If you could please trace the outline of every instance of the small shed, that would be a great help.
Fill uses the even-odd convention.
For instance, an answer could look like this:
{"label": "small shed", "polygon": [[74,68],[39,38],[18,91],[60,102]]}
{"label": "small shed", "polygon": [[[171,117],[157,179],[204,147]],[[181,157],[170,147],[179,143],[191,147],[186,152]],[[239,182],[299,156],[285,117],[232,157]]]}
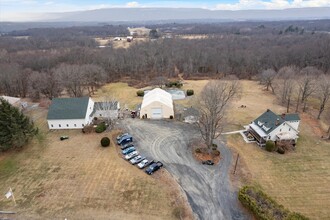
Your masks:
{"label": "small shed", "polygon": [[94,104],[93,117],[97,117],[114,119],[118,119],[119,116],[120,104],[118,101],[107,101],[103,102],[95,102]]}
{"label": "small shed", "polygon": [[140,112],[140,118],[147,118],[156,119],[169,118],[174,117],[174,113],[172,95],[167,92],[159,88],[157,88],[150,91],[144,96]]}

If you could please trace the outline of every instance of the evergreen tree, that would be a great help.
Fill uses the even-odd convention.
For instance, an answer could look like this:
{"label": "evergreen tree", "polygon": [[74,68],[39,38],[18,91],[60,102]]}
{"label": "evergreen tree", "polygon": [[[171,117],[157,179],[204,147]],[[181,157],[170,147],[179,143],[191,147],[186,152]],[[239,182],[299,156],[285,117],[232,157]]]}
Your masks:
{"label": "evergreen tree", "polygon": [[0,151],[4,151],[13,148],[19,148],[25,145],[33,136],[37,134],[38,130],[34,126],[33,122],[26,116],[16,107],[13,106],[8,102],[2,98],[0,98]]}

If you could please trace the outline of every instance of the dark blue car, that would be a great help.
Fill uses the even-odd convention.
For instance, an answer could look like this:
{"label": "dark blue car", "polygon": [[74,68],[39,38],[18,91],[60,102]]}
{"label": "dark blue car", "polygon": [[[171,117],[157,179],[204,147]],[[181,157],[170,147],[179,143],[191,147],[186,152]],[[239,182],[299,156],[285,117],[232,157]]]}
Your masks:
{"label": "dark blue car", "polygon": [[122,149],[122,154],[125,155],[126,155],[136,150],[134,147],[130,147],[128,148],[127,148],[123,150]]}
{"label": "dark blue car", "polygon": [[133,137],[129,135],[126,135],[122,137],[117,141],[118,146],[119,145],[123,145],[133,141]]}

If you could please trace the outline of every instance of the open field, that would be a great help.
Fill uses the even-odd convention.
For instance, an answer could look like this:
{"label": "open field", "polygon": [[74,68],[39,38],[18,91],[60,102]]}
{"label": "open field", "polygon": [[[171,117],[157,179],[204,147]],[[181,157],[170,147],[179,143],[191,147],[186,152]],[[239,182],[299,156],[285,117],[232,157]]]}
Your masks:
{"label": "open field", "polygon": [[[126,108],[135,109],[136,105],[141,104],[142,102],[142,97],[138,97],[135,93],[139,90],[151,89],[153,87],[149,87],[138,89],[128,86],[128,84],[119,82],[120,83],[114,83],[108,84],[100,88],[92,98],[95,100],[102,100],[103,97],[110,96],[115,98],[120,101],[122,108]],[[188,89],[194,89],[195,94],[199,94],[208,81],[209,80],[185,80],[182,89],[184,92]],[[193,105],[193,97],[188,97],[183,100],[176,100],[175,103],[181,104],[186,106]]]}
{"label": "open field", "polygon": [[148,41],[150,39],[145,37],[134,38],[132,42],[127,42],[126,37],[127,36],[123,36],[121,41],[114,41],[114,37],[95,38],[94,39],[95,41],[99,43],[100,46],[106,46],[111,45],[115,48],[127,48],[132,45],[139,43]]}
{"label": "open field", "polygon": [[[295,152],[291,152],[284,155],[266,152],[254,144],[246,144],[239,134],[227,136],[228,143],[232,149],[240,154],[241,161],[238,167],[243,170],[244,177],[243,182],[259,185],[271,196],[281,204],[293,211],[299,212],[313,219],[330,219],[330,190],[329,186],[330,180],[330,143],[320,139],[320,126],[318,121],[305,114],[301,114],[302,121],[300,125],[300,136]],[[280,113],[284,112],[284,108],[276,104],[274,96],[262,90],[256,82],[242,81],[242,87],[243,91],[242,98],[238,101],[234,102],[229,114],[230,127],[233,129],[240,129],[262,113],[268,108],[276,112]],[[240,105],[246,105],[248,108],[239,108]]]}
{"label": "open field", "polygon": [[[0,197],[0,206],[2,210],[10,210],[19,212],[13,218],[18,219],[146,219],[175,219],[174,210],[180,209],[186,205],[176,182],[164,170],[152,176],[148,176],[142,171],[120,158],[117,148],[113,146],[106,148],[100,147],[99,142],[102,136],[111,136],[111,133],[97,134],[82,134],[80,130],[76,131],[46,131],[46,110],[39,109],[30,113],[42,130],[42,134],[27,147],[20,152],[6,153],[0,160],[0,192],[4,195],[11,186],[13,190],[18,204],[15,208],[11,200]],[[71,139],[63,141],[58,140],[61,135],[69,135]]]}

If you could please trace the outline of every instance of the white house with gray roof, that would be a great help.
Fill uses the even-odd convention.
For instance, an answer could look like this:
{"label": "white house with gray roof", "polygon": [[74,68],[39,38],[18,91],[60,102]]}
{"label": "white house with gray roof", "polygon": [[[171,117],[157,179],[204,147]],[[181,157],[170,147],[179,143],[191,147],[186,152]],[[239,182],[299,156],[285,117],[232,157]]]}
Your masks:
{"label": "white house with gray roof", "polygon": [[298,138],[299,130],[298,131],[300,120],[299,114],[286,114],[278,115],[271,111],[272,110],[266,109],[268,110],[261,115],[250,124],[248,130],[251,135],[255,138],[257,142],[260,146],[264,146],[267,140],[278,141],[292,141],[296,142]]}
{"label": "white house with gray roof", "polygon": [[81,97],[79,98],[54,98],[49,108],[47,117],[47,121],[49,129],[81,129],[86,125],[92,122],[93,116],[94,103],[91,98],[87,97]]}

